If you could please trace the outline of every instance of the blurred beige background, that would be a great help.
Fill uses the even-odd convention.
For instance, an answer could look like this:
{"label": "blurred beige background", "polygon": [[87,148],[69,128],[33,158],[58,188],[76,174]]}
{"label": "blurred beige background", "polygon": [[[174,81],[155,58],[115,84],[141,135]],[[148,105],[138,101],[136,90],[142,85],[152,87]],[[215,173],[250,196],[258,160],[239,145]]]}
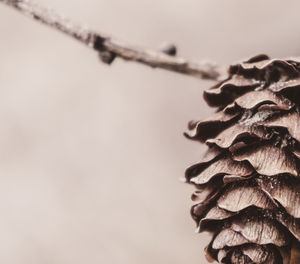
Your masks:
{"label": "blurred beige background", "polygon": [[[100,63],[96,54],[79,43],[22,16],[4,5],[0,6],[0,263],[10,264],[61,264],[102,263],[143,264],[164,263],[183,264],[206,263],[202,249],[208,241],[207,235],[194,233],[195,225],[189,214],[191,186],[182,184],[178,179],[183,176],[186,167],[199,159],[204,147],[197,143],[188,141],[181,135],[190,119],[202,119],[212,112],[203,102],[202,91],[213,83],[201,81],[188,77],[118,60],[110,67]],[[263,52],[273,56],[283,57],[300,54],[300,45],[299,1],[219,0],[151,0],[43,0],[42,2],[59,10],[75,20],[85,22],[93,28],[113,35],[133,43],[156,48],[165,40],[178,44],[180,56],[196,59],[209,59],[224,64]]]}

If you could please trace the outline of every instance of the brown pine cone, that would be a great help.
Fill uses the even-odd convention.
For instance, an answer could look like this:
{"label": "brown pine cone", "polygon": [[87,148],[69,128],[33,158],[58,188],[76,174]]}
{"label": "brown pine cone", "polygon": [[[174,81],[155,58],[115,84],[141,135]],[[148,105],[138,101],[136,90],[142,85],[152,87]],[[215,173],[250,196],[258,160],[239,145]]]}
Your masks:
{"label": "brown pine cone", "polygon": [[186,180],[197,188],[191,199],[197,203],[192,207],[191,212],[200,232],[205,231],[212,233],[213,239],[206,249],[208,260],[231,264],[266,263],[271,264],[300,264],[300,129],[300,59],[278,60],[271,60],[265,55],[259,55],[245,62],[232,65],[229,69],[229,77],[203,93],[204,97],[209,106],[217,107],[216,113],[211,117],[203,121],[189,123],[190,132],[186,134],[188,138],[206,143],[208,147],[207,152],[199,162],[186,170]]}

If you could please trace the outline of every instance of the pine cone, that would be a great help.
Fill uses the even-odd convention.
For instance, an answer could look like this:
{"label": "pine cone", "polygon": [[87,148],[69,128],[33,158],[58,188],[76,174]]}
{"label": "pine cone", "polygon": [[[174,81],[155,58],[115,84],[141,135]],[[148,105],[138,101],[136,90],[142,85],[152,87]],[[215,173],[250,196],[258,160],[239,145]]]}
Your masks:
{"label": "pine cone", "polygon": [[192,196],[192,200],[198,203],[191,208],[192,217],[196,221],[199,232],[206,231],[211,232],[213,237],[206,250],[208,260],[231,264],[265,263],[300,264],[300,128],[300,59],[281,60],[277,59],[271,60],[265,55],[258,55],[250,60],[231,66],[228,72],[230,77],[204,92],[204,98],[209,105],[217,108],[216,114],[204,121],[190,122],[187,137],[207,144],[208,149],[201,161],[186,170],[186,181],[196,186],[196,190]]}

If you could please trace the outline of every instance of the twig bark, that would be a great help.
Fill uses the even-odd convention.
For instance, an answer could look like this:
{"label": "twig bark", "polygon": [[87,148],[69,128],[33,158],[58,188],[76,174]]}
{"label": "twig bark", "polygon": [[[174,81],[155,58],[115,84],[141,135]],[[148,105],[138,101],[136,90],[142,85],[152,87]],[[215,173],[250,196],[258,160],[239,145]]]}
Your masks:
{"label": "twig bark", "polygon": [[210,62],[191,62],[183,58],[169,55],[163,52],[138,47],[129,45],[117,39],[111,37],[107,35],[92,31],[84,26],[75,24],[64,16],[49,8],[46,8],[31,0],[0,0],[3,3],[14,8],[24,14],[28,15],[28,16],[66,34],[99,52],[100,57],[104,63],[110,64],[115,58],[119,57],[126,60],[138,62],[155,68],[159,68],[192,76],[202,79],[219,80],[224,74],[224,68]]}

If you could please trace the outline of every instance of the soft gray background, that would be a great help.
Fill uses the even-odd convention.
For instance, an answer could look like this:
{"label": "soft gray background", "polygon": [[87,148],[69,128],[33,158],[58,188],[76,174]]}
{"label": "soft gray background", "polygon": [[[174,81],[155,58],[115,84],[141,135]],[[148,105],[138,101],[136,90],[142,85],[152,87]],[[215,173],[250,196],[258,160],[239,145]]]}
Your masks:
{"label": "soft gray background", "polygon": [[[110,68],[100,63],[95,53],[79,43],[22,16],[7,7],[0,5],[0,245],[0,263],[10,264],[61,264],[102,263],[143,264],[164,263],[183,264],[206,263],[202,249],[208,241],[207,235],[194,233],[195,226],[189,214],[191,187],[181,183],[178,179],[183,176],[185,167],[198,160],[204,148],[195,142],[189,142],[181,135],[190,119],[202,119],[212,112],[203,102],[202,91],[213,83],[117,60]],[[42,2],[63,12],[75,20],[85,22],[93,28],[113,35],[133,43],[156,48],[166,39],[179,45],[181,56],[196,59],[209,59],[224,64],[263,52],[280,57],[300,54],[300,45],[299,1],[180,0],[43,0]]]}

